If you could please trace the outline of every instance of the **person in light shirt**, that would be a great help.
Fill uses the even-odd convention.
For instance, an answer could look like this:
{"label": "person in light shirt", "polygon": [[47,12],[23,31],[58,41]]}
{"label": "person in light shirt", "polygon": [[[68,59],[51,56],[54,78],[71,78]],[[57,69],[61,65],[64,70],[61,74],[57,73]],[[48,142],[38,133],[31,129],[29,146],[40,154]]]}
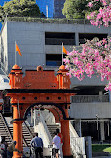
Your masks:
{"label": "person in light shirt", "polygon": [[59,153],[61,141],[60,137],[57,135],[57,132],[54,132],[55,137],[54,135],[53,139],[53,143],[52,141],[53,147],[53,152],[52,150],[53,154],[53,155],[57,156],[55,157],[58,158],[59,157]]}
{"label": "person in light shirt", "polygon": [[63,136],[61,132],[60,134],[60,130],[57,128],[56,130],[57,134],[60,138],[61,139],[60,148],[60,156],[58,157],[63,158],[62,145],[63,147]]}

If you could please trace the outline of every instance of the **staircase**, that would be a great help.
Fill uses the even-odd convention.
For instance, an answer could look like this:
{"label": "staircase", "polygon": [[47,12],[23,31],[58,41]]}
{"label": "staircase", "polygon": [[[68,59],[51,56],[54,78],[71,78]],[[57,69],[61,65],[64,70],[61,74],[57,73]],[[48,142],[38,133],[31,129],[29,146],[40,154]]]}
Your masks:
{"label": "staircase", "polygon": [[9,145],[12,141],[13,139],[12,134],[5,119],[1,113],[0,114],[0,136],[5,136],[5,139],[8,144]]}
{"label": "staircase", "polygon": [[52,138],[54,137],[54,133],[58,127],[60,130],[60,128],[59,124],[47,124],[47,126]]}
{"label": "staircase", "polygon": [[23,134],[23,138],[25,142],[26,142],[28,147],[30,147],[30,143],[34,135],[34,131],[33,127],[28,126],[26,122],[24,122],[22,126]]}
{"label": "staircase", "polygon": [[[8,144],[9,145],[13,140],[13,126],[8,124],[8,120],[7,122],[6,120],[0,112],[0,136],[5,136],[6,141]],[[24,122],[22,125],[23,139],[23,147],[30,147],[30,142],[34,135],[34,132],[33,127],[28,126],[28,123]]]}
{"label": "staircase", "polygon": [[[30,147],[30,143],[32,138],[33,138],[34,132],[33,127],[30,127],[24,122],[22,125],[23,141],[23,147]],[[13,135],[13,127],[11,126],[10,125],[9,129],[12,135]]]}

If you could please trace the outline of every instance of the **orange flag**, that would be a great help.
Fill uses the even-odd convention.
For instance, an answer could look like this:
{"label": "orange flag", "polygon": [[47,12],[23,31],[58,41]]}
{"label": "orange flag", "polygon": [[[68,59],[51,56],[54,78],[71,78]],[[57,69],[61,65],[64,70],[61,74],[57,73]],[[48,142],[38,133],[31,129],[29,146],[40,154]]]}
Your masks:
{"label": "orange flag", "polygon": [[16,51],[18,51],[19,55],[22,56],[22,55],[19,48],[17,44],[16,45]]}
{"label": "orange flag", "polygon": [[63,53],[67,54],[67,52],[64,46],[63,47]]}

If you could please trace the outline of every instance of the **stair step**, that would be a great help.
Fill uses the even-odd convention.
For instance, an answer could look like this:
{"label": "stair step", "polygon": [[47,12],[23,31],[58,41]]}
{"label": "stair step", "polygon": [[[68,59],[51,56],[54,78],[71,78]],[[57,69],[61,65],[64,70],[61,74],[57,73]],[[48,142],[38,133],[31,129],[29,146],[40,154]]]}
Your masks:
{"label": "stair step", "polygon": [[[9,145],[12,141],[10,135],[10,133],[11,133],[13,136],[13,125],[12,127],[9,123],[8,127],[9,131],[11,132],[9,133],[4,122],[4,119],[3,121],[1,114],[0,117],[0,134],[1,136],[5,136],[6,141]],[[32,135],[30,135],[30,133],[29,133],[25,124],[23,124],[22,128],[23,132],[22,130],[24,139],[23,143],[23,147],[27,147],[26,146],[24,142],[25,140],[28,147],[29,145],[30,147],[31,138],[32,140]],[[34,130],[33,127],[28,127],[31,133],[33,134],[34,134]],[[7,123],[8,125],[9,120]]]}
{"label": "stair step", "polygon": [[58,127],[59,128],[60,128],[58,124],[47,124],[48,129],[53,139],[54,133]]}

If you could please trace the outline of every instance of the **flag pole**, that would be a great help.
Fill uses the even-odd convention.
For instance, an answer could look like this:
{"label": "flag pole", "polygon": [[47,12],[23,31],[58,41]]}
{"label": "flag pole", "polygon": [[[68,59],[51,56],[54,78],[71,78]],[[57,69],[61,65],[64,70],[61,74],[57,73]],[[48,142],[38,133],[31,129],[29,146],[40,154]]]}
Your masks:
{"label": "flag pole", "polygon": [[16,64],[16,40],[15,42],[15,66]]}
{"label": "flag pole", "polygon": [[63,64],[63,41],[62,43],[62,66]]}

